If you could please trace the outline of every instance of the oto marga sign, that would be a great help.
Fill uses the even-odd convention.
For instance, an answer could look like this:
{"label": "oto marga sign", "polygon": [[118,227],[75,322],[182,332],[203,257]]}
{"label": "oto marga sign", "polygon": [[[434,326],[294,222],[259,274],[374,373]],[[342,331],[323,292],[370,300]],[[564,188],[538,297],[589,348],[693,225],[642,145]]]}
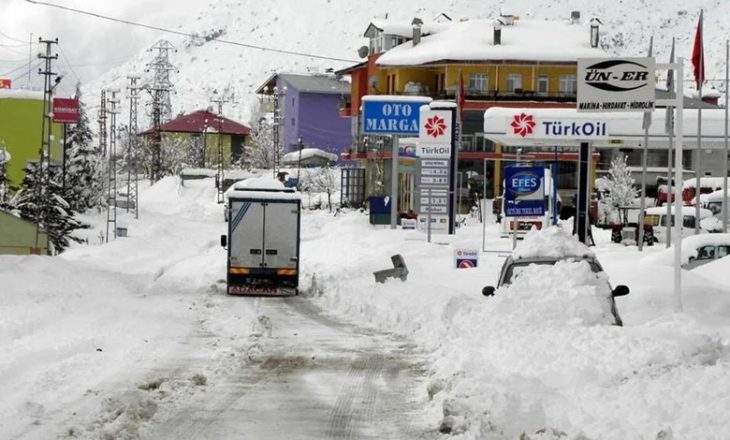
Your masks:
{"label": "oto marga sign", "polygon": [[424,97],[408,97],[375,95],[363,97],[362,108],[362,133],[369,134],[419,135],[420,107],[430,102],[432,98]]}
{"label": "oto marga sign", "polygon": [[655,75],[656,65],[653,57],[645,58],[588,58],[578,59],[577,98],[577,111],[605,112],[647,111],[655,108]]}

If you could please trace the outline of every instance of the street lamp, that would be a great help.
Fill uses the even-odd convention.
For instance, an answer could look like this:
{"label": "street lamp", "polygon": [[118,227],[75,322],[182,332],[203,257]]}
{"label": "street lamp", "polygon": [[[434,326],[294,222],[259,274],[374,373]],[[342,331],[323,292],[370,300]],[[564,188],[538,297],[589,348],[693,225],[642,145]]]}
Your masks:
{"label": "street lamp", "polygon": [[298,141],[299,154],[297,170],[297,190],[300,190],[301,180],[300,174],[302,155],[303,142],[301,137],[298,137],[297,141]]}

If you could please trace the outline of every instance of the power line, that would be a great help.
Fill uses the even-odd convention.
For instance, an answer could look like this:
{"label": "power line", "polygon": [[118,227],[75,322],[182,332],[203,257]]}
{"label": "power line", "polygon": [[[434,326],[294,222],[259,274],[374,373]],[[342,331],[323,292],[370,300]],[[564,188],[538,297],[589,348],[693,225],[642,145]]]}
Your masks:
{"label": "power line", "polygon": [[[6,76],[11,74],[21,69],[24,69],[28,67],[28,65],[32,63],[32,61],[27,61],[29,62],[26,62],[22,65],[18,67],[4,73],[0,74],[0,76]],[[42,63],[43,62],[38,62],[34,67],[39,67],[38,65]]]}
{"label": "power line", "polygon": [[[200,37],[189,33],[177,31],[153,25],[150,25],[107,16],[96,13],[67,7],[55,4],[34,0],[24,0],[27,2],[39,5],[51,7],[106,20],[159,31],[195,39]],[[342,58],[324,56],[302,52],[279,49],[222,39],[215,39],[214,41],[219,43],[279,53],[297,56],[353,63],[360,62]]]}
{"label": "power line", "polygon": [[82,81],[73,68],[69,63],[68,57],[66,56],[65,52],[60,44],[56,44],[59,49],[63,58],[62,59],[63,62],[66,66],[71,72],[80,84]]}
{"label": "power line", "polygon": [[11,36],[0,31],[0,35],[1,35],[11,40],[22,43],[29,44],[26,40],[22,40]]}

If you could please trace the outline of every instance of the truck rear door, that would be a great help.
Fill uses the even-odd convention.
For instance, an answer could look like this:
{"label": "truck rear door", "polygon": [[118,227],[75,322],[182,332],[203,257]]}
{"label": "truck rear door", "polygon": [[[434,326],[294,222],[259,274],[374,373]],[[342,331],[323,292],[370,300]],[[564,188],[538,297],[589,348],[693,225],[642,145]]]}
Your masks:
{"label": "truck rear door", "polygon": [[261,202],[251,201],[232,201],[230,218],[229,222],[230,234],[231,239],[229,240],[230,252],[230,267],[259,268],[263,260],[264,248],[263,249],[264,227],[264,207]]}
{"label": "truck rear door", "polygon": [[297,269],[298,247],[298,208],[296,203],[285,203],[267,202],[265,208],[264,252],[263,259],[264,267],[271,268],[288,268]]}

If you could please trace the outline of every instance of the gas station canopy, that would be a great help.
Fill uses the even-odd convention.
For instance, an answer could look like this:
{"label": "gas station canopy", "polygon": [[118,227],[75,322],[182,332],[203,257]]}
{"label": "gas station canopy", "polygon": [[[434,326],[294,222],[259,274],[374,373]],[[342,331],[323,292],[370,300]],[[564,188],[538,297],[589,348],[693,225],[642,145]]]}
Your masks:
{"label": "gas station canopy", "polygon": [[[558,109],[512,108],[492,107],[484,112],[484,136],[494,142],[509,146],[550,146],[579,147],[581,142],[589,142],[595,147],[633,148],[643,145],[645,132],[643,126],[644,112],[600,113],[578,112],[574,109]],[[725,138],[725,109],[703,109],[701,114],[702,118],[702,147],[706,149],[723,149]],[[649,129],[649,148],[666,149],[669,141],[665,126],[666,109],[662,108],[652,111],[652,122]],[[697,131],[698,109],[685,109],[684,114],[684,137],[683,142],[685,147],[697,147]]]}

